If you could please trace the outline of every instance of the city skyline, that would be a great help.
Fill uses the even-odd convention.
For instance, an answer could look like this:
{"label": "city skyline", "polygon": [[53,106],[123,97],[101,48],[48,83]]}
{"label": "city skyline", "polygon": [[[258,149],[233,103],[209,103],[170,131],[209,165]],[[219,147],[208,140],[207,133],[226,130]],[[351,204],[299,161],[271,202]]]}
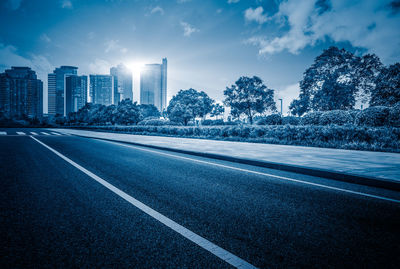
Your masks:
{"label": "city skyline", "polygon": [[[399,61],[399,31],[400,19],[398,6],[389,1],[307,1],[297,8],[296,1],[192,1],[94,1],[76,1],[72,0],[46,1],[2,0],[0,15],[7,26],[0,29],[0,72],[11,66],[30,66],[38,72],[38,77],[46,83],[47,74],[60,65],[78,65],[83,74],[107,74],[110,68],[122,62],[129,66],[157,62],[159,58],[168,57],[169,65],[168,100],[181,89],[193,88],[207,92],[214,100],[222,101],[224,88],[231,85],[241,76],[260,76],[268,87],[276,90],[276,99],[282,98],[284,114],[291,100],[299,95],[298,83],[302,78],[304,70],[311,65],[314,58],[331,45],[345,48],[358,54],[367,53],[376,53],[386,65]],[[47,85],[45,85],[44,100],[47,100]],[[139,97],[137,91],[132,98],[138,101]]]}

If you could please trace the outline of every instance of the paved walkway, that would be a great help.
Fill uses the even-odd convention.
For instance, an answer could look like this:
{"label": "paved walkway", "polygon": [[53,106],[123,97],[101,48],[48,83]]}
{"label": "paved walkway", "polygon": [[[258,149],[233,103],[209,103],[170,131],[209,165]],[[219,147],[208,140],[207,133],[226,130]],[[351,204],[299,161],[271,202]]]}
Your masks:
{"label": "paved walkway", "polygon": [[400,181],[400,153],[390,153],[334,149],[294,146],[224,141],[172,137],[150,136],[88,131],[71,129],[52,129],[53,131],[89,137],[109,139],[118,141],[129,142],[147,145],[165,147],[182,150],[222,155],[238,158],[300,166],[313,169],[319,169],[342,173],[357,175],[365,177],[372,177],[397,181]]}

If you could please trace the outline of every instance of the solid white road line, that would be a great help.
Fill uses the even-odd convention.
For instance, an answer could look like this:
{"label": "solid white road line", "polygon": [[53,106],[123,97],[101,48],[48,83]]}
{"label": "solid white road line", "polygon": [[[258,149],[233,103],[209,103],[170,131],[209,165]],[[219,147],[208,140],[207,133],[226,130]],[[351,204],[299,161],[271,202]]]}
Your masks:
{"label": "solid white road line", "polygon": [[61,134],[55,132],[51,132],[51,134],[60,136]]}
{"label": "solid white road line", "polygon": [[41,134],[46,135],[51,135],[45,132],[41,132]]}
{"label": "solid white road line", "polygon": [[131,148],[137,149],[143,151],[154,153],[175,158],[182,159],[209,165],[230,169],[248,173],[250,173],[270,177],[277,178],[283,180],[304,184],[337,191],[353,194],[376,199],[388,201],[396,203],[400,203],[400,200],[398,200],[381,196],[366,193],[344,189],[316,183],[295,179],[287,177],[281,176],[260,172],[250,170],[221,164],[200,160],[171,154],[149,149],[144,148],[139,146],[123,144],[121,143],[105,140],[101,140],[101,141],[121,146]]}
{"label": "solid white road line", "polygon": [[256,267],[226,250],[207,240],[158,212],[114,186],[98,176],[86,169],[39,140],[32,136],[29,136],[34,140],[48,149],[64,160],[90,177],[128,202],[142,211],[165,225],[189,240],[213,254],[236,268],[256,268]]}
{"label": "solid white road line", "polygon": [[39,135],[35,132],[29,132],[33,135]]}
{"label": "solid white road line", "polygon": [[7,135],[7,132],[0,132],[0,135]]}
{"label": "solid white road line", "polygon": [[25,135],[25,132],[15,132],[19,135]]}

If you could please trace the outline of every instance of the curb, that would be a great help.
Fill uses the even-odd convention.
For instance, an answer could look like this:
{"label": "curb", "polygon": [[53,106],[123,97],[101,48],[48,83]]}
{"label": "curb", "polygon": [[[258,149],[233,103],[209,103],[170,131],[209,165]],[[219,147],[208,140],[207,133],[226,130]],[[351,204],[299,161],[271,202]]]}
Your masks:
{"label": "curb", "polygon": [[76,136],[116,142],[138,146],[162,150],[179,153],[214,159],[227,161],[261,167],[297,173],[340,181],[362,185],[387,189],[389,190],[400,191],[400,182],[387,179],[383,180],[375,177],[369,177],[346,173],[322,169],[305,167],[294,165],[265,161],[254,160],[250,159],[240,158],[217,154],[192,151],[171,148],[160,146],[150,145],[138,143],[102,138],[72,134]]}

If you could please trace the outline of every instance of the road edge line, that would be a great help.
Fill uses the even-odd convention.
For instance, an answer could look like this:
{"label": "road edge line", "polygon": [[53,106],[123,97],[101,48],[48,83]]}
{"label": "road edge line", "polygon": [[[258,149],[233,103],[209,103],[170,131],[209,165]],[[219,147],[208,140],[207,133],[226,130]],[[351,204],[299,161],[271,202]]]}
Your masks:
{"label": "road edge line", "polygon": [[36,138],[30,135],[31,138],[70,164],[93,179],[106,188],[122,198],[140,210],[184,237],[214,255],[231,265],[237,268],[257,268],[246,261],[206,239],[188,229],[165,216],[119,189],[106,181],[70,159]]}

